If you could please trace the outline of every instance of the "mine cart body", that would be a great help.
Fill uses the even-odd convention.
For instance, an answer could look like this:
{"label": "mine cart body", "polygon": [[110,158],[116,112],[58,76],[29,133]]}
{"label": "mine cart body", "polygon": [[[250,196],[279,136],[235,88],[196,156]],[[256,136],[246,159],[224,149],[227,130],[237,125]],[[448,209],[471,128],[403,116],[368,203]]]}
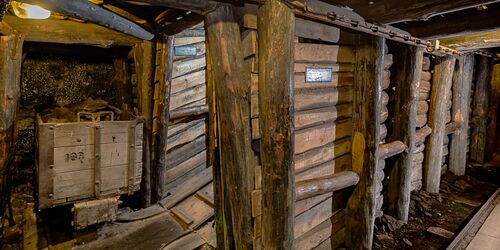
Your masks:
{"label": "mine cart body", "polygon": [[126,193],[131,194],[140,188],[142,169],[142,150],[143,124],[140,120],[120,121],[100,121],[61,123],[46,123],[37,115],[37,157],[36,161],[37,171],[37,181],[38,209],[44,209],[66,204],[89,200],[118,196]]}

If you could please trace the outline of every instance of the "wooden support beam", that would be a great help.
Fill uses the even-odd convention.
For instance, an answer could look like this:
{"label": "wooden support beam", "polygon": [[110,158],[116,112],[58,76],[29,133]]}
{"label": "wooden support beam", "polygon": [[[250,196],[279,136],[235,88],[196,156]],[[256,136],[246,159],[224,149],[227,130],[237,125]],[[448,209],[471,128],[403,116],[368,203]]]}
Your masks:
{"label": "wooden support beam", "polygon": [[486,134],[487,132],[486,143],[486,148],[485,157],[487,161],[493,160],[493,154],[495,153],[498,141],[497,140],[499,134],[498,130],[499,126],[497,126],[500,97],[500,64],[495,64],[492,68],[491,78],[490,83],[490,90],[489,103]]}
{"label": "wooden support beam", "polygon": [[465,35],[461,36],[440,39],[441,44],[447,47],[452,48],[458,50],[475,50],[483,48],[491,48],[500,46],[500,30],[494,30],[496,31],[491,31]]}
{"label": "wooden support beam", "polygon": [[159,41],[161,44],[161,58],[159,59],[160,65],[159,69],[162,74],[159,85],[159,99],[158,108],[159,112],[158,117],[158,133],[156,133],[155,148],[155,162],[154,167],[151,172],[152,180],[151,186],[152,194],[152,204],[165,197],[166,174],[167,168],[167,149],[168,125],[170,118],[170,113],[169,109],[170,105],[170,92],[171,88],[173,64],[174,52],[173,53],[174,45],[174,37],[163,35]]}
{"label": "wooden support beam", "polygon": [[141,203],[143,207],[149,207],[151,204],[151,154],[152,132],[153,93],[155,56],[155,44],[149,41],[145,41],[136,45],[133,52],[134,56],[134,63],[136,70],[138,86],[138,108],[140,113],[144,120],[143,139],[143,162],[141,188]]}
{"label": "wooden support beam", "polygon": [[464,0],[442,1],[438,3],[434,0],[408,0],[404,1],[392,0],[387,0],[375,1],[371,4],[364,0],[333,0],[332,2],[353,8],[356,13],[358,13],[366,19],[377,23],[388,24],[416,20],[425,20],[433,16],[465,9],[496,2],[499,0],[486,0],[482,1],[476,0]]}
{"label": "wooden support beam", "polygon": [[473,103],[472,109],[473,125],[471,129],[470,148],[470,158],[479,163],[484,163],[485,159],[485,153],[487,125],[488,100],[490,91],[489,86],[491,77],[492,59],[484,56],[478,56],[476,66],[476,79]]}
{"label": "wooden support beam", "polygon": [[258,16],[259,62],[259,91],[260,111],[259,118],[261,138],[262,186],[262,245],[269,249],[293,249],[294,233],[294,205],[295,197],[293,151],[294,126],[293,111],[293,77],[295,17],[290,8],[281,0],[267,1],[259,8]]}
{"label": "wooden support beam", "polygon": [[12,169],[15,135],[15,123],[20,97],[20,83],[22,56],[23,37],[16,35],[10,35],[8,36],[0,36],[0,126],[0,216],[3,220],[6,206],[9,202],[11,189],[10,176]]}
{"label": "wooden support beam", "polygon": [[424,186],[426,191],[432,193],[438,193],[439,191],[443,151],[443,141],[445,134],[446,117],[447,107],[446,103],[451,93],[452,78],[455,65],[455,58],[451,56],[436,57],[432,86],[428,125],[432,129],[432,133],[430,136],[426,146],[425,162],[424,167]]}
{"label": "wooden support beam", "polygon": [[232,228],[229,207],[224,205],[228,203],[226,198],[227,196],[224,187],[224,181],[222,175],[222,168],[220,158],[220,142],[217,138],[219,127],[217,101],[215,93],[215,89],[216,83],[214,77],[214,66],[210,50],[206,50],[206,71],[207,93],[207,101],[209,109],[208,120],[208,138],[207,165],[213,167],[212,169],[214,192],[214,211],[217,249],[234,249],[234,238],[232,234]]}
{"label": "wooden support beam", "polygon": [[382,160],[396,155],[401,153],[405,151],[407,151],[406,145],[401,141],[393,141],[393,142],[382,144],[379,147],[379,159]]}
{"label": "wooden support beam", "polygon": [[18,0],[28,4],[36,5],[51,11],[57,12],[69,17],[80,19],[106,27],[144,40],[149,40],[153,39],[154,35],[137,24],[123,17],[101,7],[86,0],[73,0],[69,1],[51,0]]}
{"label": "wooden support beam", "polygon": [[414,36],[424,39],[439,39],[483,32],[500,29],[500,25],[497,19],[500,14],[500,4],[494,4],[485,9],[481,9],[473,8],[461,11],[449,13],[448,14],[436,16],[424,21],[410,22],[397,25],[400,28],[409,32]]}
{"label": "wooden support beam", "polygon": [[452,89],[453,93],[452,98],[452,120],[455,122],[460,122],[462,125],[451,137],[449,159],[449,171],[456,175],[464,175],[465,173],[467,157],[467,142],[469,118],[469,108],[472,83],[474,68],[474,54],[467,54],[458,58],[455,67],[453,78],[453,85]]}
{"label": "wooden support beam", "polygon": [[125,120],[129,120],[130,116],[132,113],[132,86],[130,80],[129,64],[126,57],[120,57],[113,59],[114,71],[115,73],[113,81],[116,92],[116,98],[117,106],[122,112],[120,118]]}
{"label": "wooden support beam", "polygon": [[395,93],[394,114],[394,118],[393,131],[390,140],[401,140],[406,149],[399,157],[396,161],[391,171],[388,186],[388,198],[389,212],[396,218],[406,223],[408,220],[412,175],[413,153],[416,146],[416,128],[417,106],[422,68],[423,54],[423,48],[394,43],[390,46],[395,63],[391,68],[394,73],[393,81],[396,89]]}
{"label": "wooden support beam", "polygon": [[89,23],[81,23],[67,20],[47,19],[37,20],[39,19],[23,19],[12,16],[4,16],[4,22],[11,26],[15,31],[21,34],[25,37],[25,41],[32,42],[57,43],[68,44],[78,44],[89,45],[107,48],[115,46],[133,46],[137,43],[141,42],[141,40],[128,35],[93,24]]}
{"label": "wooden support beam", "polygon": [[215,96],[217,103],[218,115],[220,120],[219,127],[221,170],[224,191],[227,195],[229,201],[235,249],[253,249],[253,231],[250,194],[253,189],[253,175],[254,171],[252,161],[250,113],[249,106],[250,76],[246,70],[244,60],[239,26],[234,16],[234,8],[228,4],[219,7],[214,11],[207,14],[205,20],[207,39],[207,50],[210,54],[210,62],[213,66],[211,80],[215,89]]}
{"label": "wooden support beam", "polygon": [[345,171],[343,172],[337,173],[330,176],[326,176],[319,178],[310,179],[302,181],[296,183],[295,194],[296,192],[296,201],[298,201],[324,194],[333,192],[341,190],[349,187],[354,186],[359,182],[359,178],[358,174],[352,171]]}
{"label": "wooden support beam", "polygon": [[380,137],[380,121],[381,97],[383,77],[384,48],[385,42],[385,38],[365,35],[356,40],[360,41],[356,46],[355,60],[354,65],[354,78],[353,91],[354,95],[353,106],[352,170],[360,176],[360,180],[349,199],[346,208],[346,246],[350,249],[371,249],[373,240],[374,226],[376,202],[375,198],[376,190],[376,172],[378,164]]}
{"label": "wooden support beam", "polygon": [[178,9],[187,10],[201,15],[205,15],[210,12],[214,11],[220,3],[216,1],[206,0],[181,0],[183,1],[175,0],[126,0],[127,2],[134,3],[139,3],[147,5],[157,6],[161,6]]}

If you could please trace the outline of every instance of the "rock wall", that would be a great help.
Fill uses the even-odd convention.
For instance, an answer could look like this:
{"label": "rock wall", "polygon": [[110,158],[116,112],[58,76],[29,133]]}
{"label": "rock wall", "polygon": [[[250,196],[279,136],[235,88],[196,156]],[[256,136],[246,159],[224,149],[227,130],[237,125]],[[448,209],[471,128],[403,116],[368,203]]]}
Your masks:
{"label": "rock wall", "polygon": [[82,57],[62,56],[46,54],[28,54],[22,65],[20,108],[16,120],[17,137],[15,145],[14,173],[13,171],[14,184],[33,180],[35,148],[35,110],[43,106],[48,106],[57,104],[62,105],[83,101],[88,98],[101,98],[113,104],[115,93],[112,83],[114,73],[112,59],[99,59]]}

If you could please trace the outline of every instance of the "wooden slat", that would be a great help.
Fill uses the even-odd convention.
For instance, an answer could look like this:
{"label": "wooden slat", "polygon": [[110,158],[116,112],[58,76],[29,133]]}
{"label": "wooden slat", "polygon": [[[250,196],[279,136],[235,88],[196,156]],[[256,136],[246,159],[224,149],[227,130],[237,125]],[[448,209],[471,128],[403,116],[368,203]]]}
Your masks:
{"label": "wooden slat", "polygon": [[295,62],[329,62],[336,63],[334,62],[343,63],[349,63],[353,61],[354,57],[354,50],[350,47],[345,46],[329,45],[306,43],[296,43],[294,48]]}
{"label": "wooden slat", "polygon": [[305,19],[299,18],[295,18],[295,36],[312,39],[317,40],[330,42],[334,43],[338,42],[340,35],[340,29],[333,26],[320,23]]}

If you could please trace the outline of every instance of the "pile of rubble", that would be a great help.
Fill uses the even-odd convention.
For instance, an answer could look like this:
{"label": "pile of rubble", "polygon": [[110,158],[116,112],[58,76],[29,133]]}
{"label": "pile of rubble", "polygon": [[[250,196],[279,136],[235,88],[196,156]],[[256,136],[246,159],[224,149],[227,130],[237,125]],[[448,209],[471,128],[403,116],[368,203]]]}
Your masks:
{"label": "pile of rubble", "polygon": [[40,113],[43,121],[47,123],[54,123],[75,122],[79,120],[79,115],[83,113],[88,114],[100,112],[106,112],[114,114],[114,118],[122,114],[121,110],[115,107],[110,105],[108,102],[101,99],[95,99],[90,98],[82,102],[61,106],[50,107],[43,109]]}

